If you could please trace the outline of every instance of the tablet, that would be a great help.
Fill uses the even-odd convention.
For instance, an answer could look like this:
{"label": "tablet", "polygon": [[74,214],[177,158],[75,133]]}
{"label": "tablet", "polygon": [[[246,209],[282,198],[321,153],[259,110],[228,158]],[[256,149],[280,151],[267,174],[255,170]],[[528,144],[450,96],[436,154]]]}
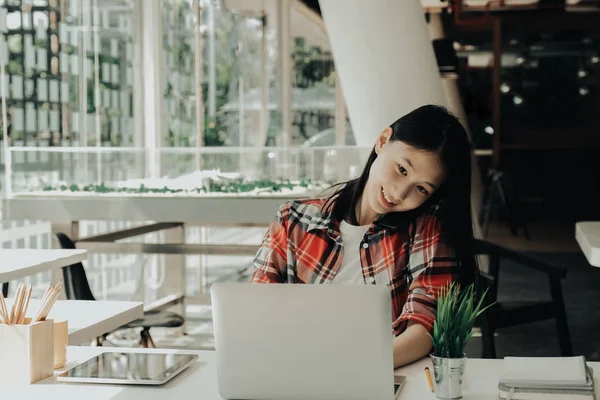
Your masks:
{"label": "tablet", "polygon": [[105,352],[91,358],[71,369],[57,376],[57,381],[91,383],[126,384],[143,385],[162,385],[168,381],[198,359],[198,355],[193,354],[116,352]]}

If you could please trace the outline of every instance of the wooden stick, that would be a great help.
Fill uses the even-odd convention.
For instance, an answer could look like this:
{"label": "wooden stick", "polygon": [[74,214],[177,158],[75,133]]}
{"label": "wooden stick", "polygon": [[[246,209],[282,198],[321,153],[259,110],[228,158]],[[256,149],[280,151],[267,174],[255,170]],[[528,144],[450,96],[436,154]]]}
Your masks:
{"label": "wooden stick", "polygon": [[56,289],[49,301],[44,312],[41,317],[40,320],[45,320],[51,309],[58,298],[60,293],[60,291]]}
{"label": "wooden stick", "polygon": [[10,319],[9,323],[12,324],[16,322],[16,318],[17,310],[21,295],[22,291],[23,283],[19,283],[11,310]]}
{"label": "wooden stick", "polygon": [[[1,323],[3,324],[7,324],[8,322],[4,312],[4,310],[1,304],[0,305],[0,315]],[[3,300],[3,295],[0,291],[0,295],[2,298],[2,302]]]}
{"label": "wooden stick", "polygon": [[40,307],[34,318],[31,319],[30,324],[37,322],[37,321],[41,315],[41,313],[47,302],[52,292],[52,285],[50,284],[47,288],[40,302]]}
{"label": "wooden stick", "polygon": [[55,287],[55,289],[59,291],[59,292],[63,290],[64,288],[64,284],[62,278]]}
{"label": "wooden stick", "polygon": [[18,300],[17,308],[14,323],[18,325],[18,320],[19,320],[23,305],[24,300],[26,293],[26,284],[23,283],[21,287],[21,291],[20,296]]}
{"label": "wooden stick", "polygon": [[11,322],[16,325],[20,311],[20,308],[21,300],[23,293],[23,283],[20,283],[18,289],[18,290],[13,303],[14,307],[13,309],[14,311],[11,317]]}
{"label": "wooden stick", "polygon": [[60,281],[55,288],[50,288],[50,292],[48,296],[45,296],[45,300],[39,310],[34,319],[32,319],[31,324],[36,322],[45,320],[50,311],[58,297],[61,291],[63,286],[62,281]]}
{"label": "wooden stick", "polygon": [[17,301],[16,300],[19,292],[20,286],[20,284],[19,284],[15,293],[15,296],[12,307],[11,308],[10,313],[8,317],[9,318],[8,323],[11,324],[15,310]]}
{"label": "wooden stick", "polygon": [[19,301],[15,323],[20,324],[21,317],[23,313],[23,308],[24,310],[28,290],[29,288],[29,284],[25,283],[24,285],[23,283],[23,288],[21,293],[21,297]]}
{"label": "wooden stick", "polygon": [[6,304],[6,300],[2,294],[2,306],[5,319],[7,324],[10,323],[9,320],[9,315],[8,308]]}
{"label": "wooden stick", "polygon": [[18,324],[23,324],[23,323],[25,319],[28,308],[30,302],[32,291],[32,286],[28,284],[28,288],[26,289],[26,293],[23,308],[22,306],[22,311],[18,321]]}
{"label": "wooden stick", "polygon": [[50,284],[47,288],[41,300],[41,304],[43,304],[46,300],[47,298],[50,294],[52,290],[52,285]]}
{"label": "wooden stick", "polygon": [[2,314],[5,325],[9,323],[8,313],[6,305],[4,296],[1,290],[0,292],[0,313]]}

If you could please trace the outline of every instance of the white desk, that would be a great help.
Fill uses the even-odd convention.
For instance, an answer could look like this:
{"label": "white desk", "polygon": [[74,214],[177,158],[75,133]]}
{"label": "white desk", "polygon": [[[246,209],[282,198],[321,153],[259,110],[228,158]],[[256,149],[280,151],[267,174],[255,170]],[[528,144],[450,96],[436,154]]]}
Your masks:
{"label": "white desk", "polygon": [[576,228],[575,237],[588,261],[593,266],[600,267],[600,222],[591,222],[580,222],[576,223]]}
{"label": "white desk", "polygon": [[[208,351],[196,351],[200,356],[200,360],[165,385],[157,387],[143,387],[108,385],[70,384],[58,382],[52,377],[32,385],[0,384],[0,394],[18,394],[20,398],[59,398],[63,400],[99,399],[128,400],[132,399],[149,400],[162,400],[166,397],[174,399],[222,400],[218,393],[215,358],[215,353]],[[463,400],[497,400],[497,386],[501,370],[502,360],[469,359],[467,363],[463,395]],[[433,400],[436,396],[428,390],[423,371],[425,366],[431,366],[430,360],[426,358],[409,366],[396,370],[396,374],[407,376],[407,381],[401,393],[400,400]],[[124,349],[89,347],[69,347],[66,370],[89,358],[106,350],[142,351],[146,352],[161,351],[154,349]],[[589,364],[596,370],[600,370],[600,363],[594,362]],[[595,385],[600,386],[600,381],[597,377]],[[186,351],[180,350],[170,350],[175,353]],[[596,395],[600,393],[597,388]]]}
{"label": "white desk", "polygon": [[7,282],[50,270],[56,269],[82,261],[87,258],[87,250],[39,249],[0,249],[0,282]]}
{"label": "white desk", "polygon": [[[58,300],[53,307],[47,318],[58,320],[68,320],[69,328],[69,345],[89,344],[95,338],[103,334],[114,330],[134,320],[143,316],[143,303],[138,302],[104,301],[90,301]],[[27,312],[27,316],[35,316],[40,307],[40,299],[32,299]],[[7,307],[11,307],[14,299],[6,299]]]}

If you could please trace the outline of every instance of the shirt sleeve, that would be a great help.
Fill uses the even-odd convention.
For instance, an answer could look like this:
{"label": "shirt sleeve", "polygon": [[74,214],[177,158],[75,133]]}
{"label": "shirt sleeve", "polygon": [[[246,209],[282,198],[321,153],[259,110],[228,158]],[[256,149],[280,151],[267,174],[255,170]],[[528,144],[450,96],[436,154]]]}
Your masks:
{"label": "shirt sleeve", "polygon": [[417,221],[413,243],[410,247],[408,270],[409,281],[408,296],[400,315],[393,325],[395,334],[398,335],[404,331],[409,321],[415,321],[426,327],[428,331],[432,331],[433,326],[436,316],[437,299],[442,288],[458,278],[453,273],[457,264],[457,260],[453,251],[442,237],[440,224],[438,218],[434,215],[426,215]]}
{"label": "shirt sleeve", "polygon": [[270,225],[253,262],[254,270],[251,279],[251,283],[282,283],[286,282],[287,266],[287,216],[289,213],[289,204],[285,202],[278,210],[275,218]]}

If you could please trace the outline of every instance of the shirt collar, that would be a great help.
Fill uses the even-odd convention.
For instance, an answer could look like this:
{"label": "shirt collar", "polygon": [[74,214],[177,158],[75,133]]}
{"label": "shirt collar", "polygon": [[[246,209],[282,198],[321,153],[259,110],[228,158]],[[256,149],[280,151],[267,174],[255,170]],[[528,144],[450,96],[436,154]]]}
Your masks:
{"label": "shirt collar", "polygon": [[[328,235],[334,239],[340,236],[339,221],[334,217],[330,209],[325,210],[322,206],[317,213],[312,217],[307,227],[307,232],[318,230],[327,231]],[[389,214],[383,214],[378,216],[369,228],[368,233],[374,233],[383,230],[395,230],[398,226],[398,213],[393,213]]]}

